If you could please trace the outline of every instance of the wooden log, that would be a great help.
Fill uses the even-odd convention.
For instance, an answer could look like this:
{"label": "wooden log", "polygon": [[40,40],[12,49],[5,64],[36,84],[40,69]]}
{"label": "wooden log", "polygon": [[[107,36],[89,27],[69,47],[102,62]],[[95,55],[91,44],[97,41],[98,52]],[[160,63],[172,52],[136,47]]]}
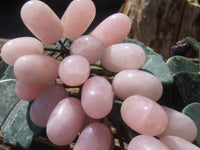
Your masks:
{"label": "wooden log", "polygon": [[199,41],[200,41],[200,5],[197,4],[197,1],[191,0],[126,0],[120,9],[120,12],[124,13],[129,16],[132,21],[132,28],[129,37],[136,39],[153,48],[156,52],[160,53],[166,60],[168,57],[169,49],[178,41],[188,36],[192,37]]}

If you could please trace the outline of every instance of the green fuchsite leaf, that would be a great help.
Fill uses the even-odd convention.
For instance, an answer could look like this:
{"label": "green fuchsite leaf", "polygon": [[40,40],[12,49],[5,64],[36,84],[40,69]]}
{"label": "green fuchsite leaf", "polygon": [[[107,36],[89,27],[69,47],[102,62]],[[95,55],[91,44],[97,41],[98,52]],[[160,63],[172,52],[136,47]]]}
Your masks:
{"label": "green fuchsite leaf", "polygon": [[146,62],[142,68],[142,69],[147,70],[151,72],[164,84],[171,84],[173,83],[173,79],[172,75],[169,70],[168,66],[166,64],[162,59],[163,58],[161,58],[156,55],[152,55]]}
{"label": "green fuchsite leaf", "polygon": [[0,127],[1,127],[4,121],[15,106],[19,101],[19,98],[16,96],[15,91],[15,86],[16,80],[14,79],[10,79],[6,80],[1,80],[0,83]]}
{"label": "green fuchsite leaf", "polygon": [[198,144],[200,147],[200,116],[199,118],[200,114],[200,103],[196,102],[195,102],[193,103],[192,103],[186,106],[182,111],[182,112],[191,118],[195,123],[197,127],[197,136],[195,140]]}
{"label": "green fuchsite leaf", "polygon": [[179,92],[180,92],[181,96],[182,97],[185,104],[186,105],[193,102],[200,102],[200,75],[199,73],[191,72],[181,72],[174,75],[174,81],[177,87]]}
{"label": "green fuchsite leaf", "polygon": [[167,62],[166,62],[170,69],[170,71],[173,75],[174,74],[185,71],[186,73],[186,71],[189,72],[199,72],[199,67],[190,60],[188,58],[181,56],[174,56],[170,58],[169,58]]}
{"label": "green fuchsite leaf", "polygon": [[4,77],[3,75],[2,80],[9,79],[16,79],[13,68],[13,66],[8,66],[4,73]]}
{"label": "green fuchsite leaf", "polygon": [[9,64],[6,64],[3,60],[1,61],[0,62],[0,77],[1,79],[4,75],[4,71],[7,69],[8,65]]}
{"label": "green fuchsite leaf", "polygon": [[40,128],[36,126],[31,122],[29,114],[29,108],[30,102],[24,101],[20,100],[22,101],[19,101],[12,111],[6,119],[3,125],[2,125],[1,129],[3,136],[6,140],[8,142],[13,145],[15,145],[20,144],[23,148],[27,148],[31,145],[32,141],[34,135],[39,133],[40,129]]}

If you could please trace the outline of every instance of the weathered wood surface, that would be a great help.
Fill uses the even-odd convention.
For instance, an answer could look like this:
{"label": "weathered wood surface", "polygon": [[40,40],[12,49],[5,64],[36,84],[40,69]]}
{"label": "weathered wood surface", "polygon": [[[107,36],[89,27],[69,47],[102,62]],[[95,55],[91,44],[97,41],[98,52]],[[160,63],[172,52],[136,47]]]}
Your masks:
{"label": "weathered wood surface", "polygon": [[169,49],[178,41],[188,36],[192,37],[199,41],[200,41],[200,5],[198,5],[196,1],[192,0],[126,0],[119,11],[128,15],[132,21],[132,28],[129,37],[136,39],[153,48],[157,52],[161,54],[165,59],[168,58]]}

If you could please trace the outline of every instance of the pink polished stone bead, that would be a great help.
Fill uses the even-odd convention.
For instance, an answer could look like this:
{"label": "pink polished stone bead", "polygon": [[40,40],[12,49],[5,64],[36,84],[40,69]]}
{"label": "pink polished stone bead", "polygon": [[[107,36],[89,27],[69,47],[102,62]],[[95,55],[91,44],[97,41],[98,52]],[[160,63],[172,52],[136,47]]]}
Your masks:
{"label": "pink polished stone bead", "polygon": [[129,150],[170,150],[169,148],[157,139],[154,137],[146,135],[139,135],[135,137],[129,142],[128,149]]}
{"label": "pink polished stone bead", "polygon": [[162,142],[171,150],[200,150],[200,148],[188,141],[179,137],[175,136],[166,136],[164,137],[163,137],[159,140]]}
{"label": "pink polished stone bead", "polygon": [[66,85],[73,86],[78,86],[82,84],[88,79],[90,72],[90,67],[89,63],[86,58],[83,57],[78,55],[71,55],[67,57],[60,63],[59,71],[59,75],[61,79]]}
{"label": "pink polished stone bead", "polygon": [[58,69],[59,65],[57,61],[53,58],[49,56],[43,55],[24,55],[17,59],[17,60],[14,65],[14,72],[16,77],[23,82],[31,84],[47,84],[54,81],[58,76]]}
{"label": "pink polished stone bead", "polygon": [[101,59],[104,49],[104,47],[100,40],[93,36],[89,35],[85,35],[76,39],[72,44],[70,48],[70,54],[73,55],[80,55],[86,58],[90,64],[92,64],[96,62]]}
{"label": "pink polished stone bead", "polygon": [[111,133],[108,127],[105,125],[101,123],[93,123],[89,125],[81,132],[81,133],[75,145],[73,150],[110,150],[111,144]]}
{"label": "pink polished stone bead", "polygon": [[20,57],[24,55],[33,54],[43,54],[43,47],[42,43],[38,40],[32,37],[19,37],[21,38],[17,38],[10,40],[4,44],[1,50],[1,55],[3,60],[8,64],[13,66],[16,60]]}
{"label": "pink polished stone bead", "polygon": [[21,9],[21,17],[23,21],[26,26],[36,37],[45,42],[50,43],[55,43],[59,40],[60,40],[63,35],[64,30],[63,25],[59,18],[56,15],[51,9],[50,7],[43,2],[38,0],[31,0],[27,2],[26,2]]}
{"label": "pink polished stone bead", "polygon": [[[197,134],[197,128],[193,120],[184,114],[177,111],[173,109],[163,106],[163,108],[167,114],[168,118],[168,125],[166,129],[159,137],[163,137],[168,135],[177,136],[189,141],[190,142],[191,142],[196,138]],[[188,129],[189,126],[189,131]]]}
{"label": "pink polished stone bead", "polygon": [[151,136],[155,136],[160,134],[165,130],[167,126],[168,120],[166,113],[160,105],[150,99],[143,96],[137,95],[133,96],[131,96],[126,99],[123,103],[121,107],[121,112],[122,118],[127,125],[132,129],[141,134],[149,135]]}
{"label": "pink polished stone bead", "polygon": [[15,87],[15,91],[17,95],[20,99],[30,101],[36,99],[39,94],[47,85],[41,84],[28,84],[21,82],[23,81],[17,80]]}
{"label": "pink polished stone bead", "polygon": [[153,75],[147,72],[139,70],[125,70],[120,72],[114,77],[114,78],[112,82],[113,89],[116,95],[122,100],[123,100],[133,95],[141,95],[149,98],[155,101],[157,101],[162,95],[163,89],[162,84],[159,79],[158,79]]}
{"label": "pink polished stone bead", "polygon": [[96,9],[94,3],[91,1],[93,0],[73,0],[68,7],[65,12],[62,18],[62,20],[64,28],[64,36],[67,38],[71,39],[76,38],[82,35],[86,30],[92,22],[94,18],[96,13]]}
{"label": "pink polished stone bead", "polygon": [[130,31],[131,27],[131,22],[129,18],[124,14],[120,13],[116,13],[108,17],[104,20],[92,31],[91,35],[93,35],[97,37],[97,38],[101,40],[104,46],[104,47],[108,47],[108,46],[122,42],[126,37]]}
{"label": "pink polished stone bead", "polygon": [[55,85],[50,85],[43,90],[38,96],[32,104],[31,106],[30,113],[31,121],[32,119],[33,123],[40,127],[46,127],[47,122],[51,113],[58,102],[67,97],[68,97],[68,93],[66,92],[65,88],[60,85],[57,85],[53,84]]}
{"label": "pink polished stone bead", "polygon": [[100,119],[94,119],[90,117],[87,115],[86,114],[85,119],[82,127],[82,131],[87,125],[94,123],[100,122]]}
{"label": "pink polished stone bead", "polygon": [[82,89],[81,100],[83,108],[87,115],[91,117],[91,118],[98,119],[105,117],[111,111],[113,103],[113,94],[112,87],[108,81],[105,78],[97,76],[91,78],[86,81]]}
{"label": "pink polished stone bead", "polygon": [[60,101],[54,109],[50,116],[49,120],[48,121],[46,130],[49,140],[56,145],[67,145],[73,142],[73,141],[76,137],[81,129],[82,126],[85,118],[85,114],[83,109],[82,108],[80,100],[77,99],[72,97],[70,97]]}
{"label": "pink polished stone bead", "polygon": [[103,55],[101,61],[102,65],[108,70],[114,72],[119,72],[128,69],[138,69],[142,67],[145,62],[145,53],[143,49],[139,46],[135,44],[129,43],[121,43],[119,44],[111,45],[104,50]]}

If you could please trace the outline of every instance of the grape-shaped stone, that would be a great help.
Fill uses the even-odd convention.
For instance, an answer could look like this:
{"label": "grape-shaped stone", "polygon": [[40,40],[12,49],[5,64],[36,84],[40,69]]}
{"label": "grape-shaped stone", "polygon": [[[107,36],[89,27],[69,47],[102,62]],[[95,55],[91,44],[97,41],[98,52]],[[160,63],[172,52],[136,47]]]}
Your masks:
{"label": "grape-shaped stone", "polygon": [[146,135],[139,135],[135,137],[129,142],[128,149],[129,150],[170,150],[167,146],[154,137]]}
{"label": "grape-shaped stone", "polygon": [[141,134],[147,135],[154,136],[161,134],[166,128],[167,127],[168,119],[166,113],[162,107],[158,104],[152,100],[143,96],[137,95],[133,96],[131,96],[126,99],[122,104],[121,109],[121,114],[122,118],[127,125],[132,129]]}
{"label": "grape-shaped stone", "polygon": [[82,89],[81,100],[83,108],[87,115],[93,118],[98,119],[105,117],[111,110],[113,103],[113,94],[112,87],[108,81],[105,78],[97,76],[89,79],[85,82],[83,87]]}
{"label": "grape-shaped stone", "polygon": [[131,27],[131,22],[129,18],[125,14],[121,13],[117,13],[108,17],[104,20],[92,31],[91,35],[93,35],[100,39],[104,46],[104,47],[108,47],[108,46],[122,42],[126,37],[130,31]]}
{"label": "grape-shaped stone", "polygon": [[118,72],[129,69],[138,69],[142,67],[145,61],[145,53],[143,49],[139,46],[135,44],[129,43],[121,43],[119,44],[111,45],[104,50],[103,55],[101,61],[102,65],[108,70],[114,72]]}
{"label": "grape-shaped stone", "polygon": [[54,81],[58,76],[58,69],[59,65],[57,61],[53,58],[49,56],[43,55],[24,55],[17,59],[17,60],[14,65],[14,72],[16,77],[23,82],[31,84],[47,84]]}
{"label": "grape-shaped stone", "polygon": [[70,54],[73,55],[80,55],[86,58],[90,64],[92,64],[96,62],[101,59],[104,49],[104,47],[100,40],[93,36],[89,35],[85,35],[76,39],[72,44],[70,48]]}
{"label": "grape-shaped stone", "polygon": [[80,100],[76,99],[78,98],[69,97],[60,101],[54,109],[50,116],[49,120],[48,121],[46,130],[49,140],[56,145],[67,145],[73,142],[73,141],[76,137],[81,129],[82,126],[85,118],[85,114],[83,109],[82,108]]}
{"label": "grape-shaped stone", "polygon": [[65,12],[63,16],[62,15],[62,20],[64,28],[64,36],[67,38],[71,39],[76,38],[82,35],[86,30],[92,22],[94,18],[96,13],[96,9],[94,3],[93,4],[92,0],[73,0],[68,7]]}
{"label": "grape-shaped stone", "polygon": [[50,7],[43,2],[38,0],[31,0],[27,2],[26,2],[21,9],[21,17],[24,23],[29,30],[38,38],[42,41],[46,42],[47,43],[55,43],[59,40],[60,40],[63,35],[64,30],[63,25],[60,20],[56,15],[51,9]]}
{"label": "grape-shaped stone", "polygon": [[[159,140],[162,142],[171,150],[200,150],[200,148],[188,141],[179,137],[175,136],[167,136],[163,137]],[[189,131],[189,126],[188,129]]]}
{"label": "grape-shaped stone", "polygon": [[90,67],[89,63],[86,58],[83,57],[78,55],[71,55],[67,57],[60,63],[59,70],[59,75],[61,79],[66,85],[73,86],[78,86],[82,84],[88,79],[90,72]]}
{"label": "grape-shaped stone", "polygon": [[36,99],[39,94],[47,85],[43,84],[28,84],[23,82],[19,80],[17,80],[15,87],[15,91],[17,95],[20,99],[30,101]]}
{"label": "grape-shaped stone", "polygon": [[32,37],[19,37],[21,38],[16,38],[8,41],[4,44],[1,50],[1,56],[4,61],[8,64],[13,66],[16,60],[20,57],[24,55],[33,54],[43,54],[43,47],[42,43],[38,40]]}
{"label": "grape-shaped stone", "polygon": [[[191,142],[196,138],[197,134],[197,128],[193,120],[184,114],[177,111],[168,107],[163,106],[163,108],[167,114],[168,118],[168,125],[166,129],[159,137],[163,137],[169,135],[177,136],[189,141],[190,142]],[[188,129],[189,126],[189,131]]]}
{"label": "grape-shaped stone", "polygon": [[65,88],[60,85],[57,85],[53,84],[55,85],[50,85],[43,90],[38,96],[32,104],[31,106],[30,113],[31,121],[32,119],[33,123],[40,127],[46,127],[47,122],[51,113],[58,102],[67,97],[68,97],[68,93],[66,92]]}
{"label": "grape-shaped stone", "polygon": [[110,150],[111,144],[111,133],[109,129],[105,124],[99,123],[91,123],[93,124],[89,124],[81,133],[76,143],[73,150]]}
{"label": "grape-shaped stone", "polygon": [[155,101],[157,101],[162,95],[163,89],[162,84],[159,79],[158,79],[153,75],[147,72],[139,70],[125,70],[120,72],[116,75],[115,76],[112,83],[113,89],[115,93],[119,98],[123,100],[130,96],[135,95],[141,95],[149,98]]}

